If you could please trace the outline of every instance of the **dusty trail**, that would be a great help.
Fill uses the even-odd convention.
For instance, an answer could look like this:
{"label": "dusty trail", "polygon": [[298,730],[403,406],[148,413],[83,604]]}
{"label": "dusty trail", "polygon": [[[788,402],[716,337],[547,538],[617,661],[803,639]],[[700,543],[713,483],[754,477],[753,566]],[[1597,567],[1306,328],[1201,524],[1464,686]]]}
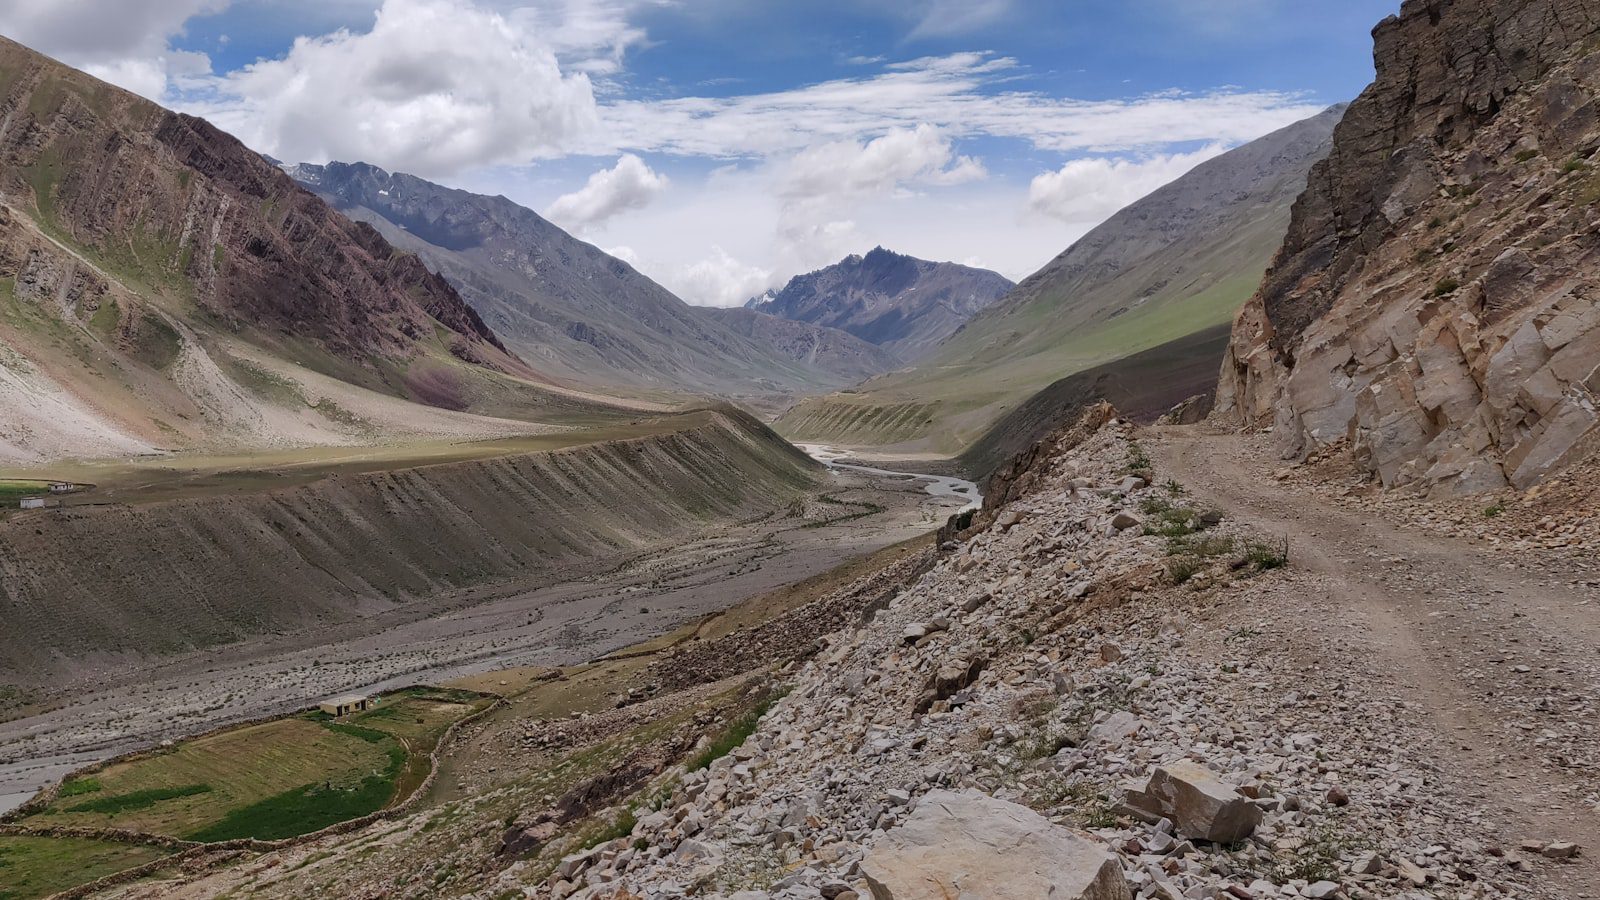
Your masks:
{"label": "dusty trail", "polygon": [[1271,475],[1285,463],[1270,456],[1257,438],[1186,428],[1153,429],[1148,445],[1160,473],[1262,531],[1289,538],[1292,566],[1320,577],[1328,593],[1288,599],[1305,632],[1306,665],[1344,665],[1378,689],[1413,702],[1425,721],[1405,723],[1422,728],[1443,777],[1482,810],[1484,824],[1511,849],[1526,839],[1575,841],[1586,848],[1579,862],[1552,870],[1554,897],[1600,897],[1600,847],[1594,844],[1600,785],[1600,592],[1589,586],[1592,575],[1556,558],[1520,558],[1485,545],[1407,529],[1360,508],[1307,495]]}

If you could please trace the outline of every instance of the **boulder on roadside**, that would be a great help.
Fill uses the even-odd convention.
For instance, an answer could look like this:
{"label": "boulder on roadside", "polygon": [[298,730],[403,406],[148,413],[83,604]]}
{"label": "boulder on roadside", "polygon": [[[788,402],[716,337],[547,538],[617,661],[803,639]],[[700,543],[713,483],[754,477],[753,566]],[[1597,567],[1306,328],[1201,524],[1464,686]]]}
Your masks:
{"label": "boulder on roadside", "polygon": [[1047,896],[1056,900],[1131,900],[1132,894],[1116,859],[1096,844],[1026,808],[970,789],[958,792],[938,789],[925,795],[902,825],[887,832],[869,851],[861,867],[875,900],[945,900],[959,896],[990,900],[1036,900]]}
{"label": "boulder on roadside", "polygon": [[1123,805],[1128,810],[1160,815],[1171,820],[1183,837],[1217,843],[1232,843],[1249,837],[1262,820],[1262,810],[1207,767],[1189,761],[1180,761],[1156,768],[1143,789],[1133,788],[1124,792]]}

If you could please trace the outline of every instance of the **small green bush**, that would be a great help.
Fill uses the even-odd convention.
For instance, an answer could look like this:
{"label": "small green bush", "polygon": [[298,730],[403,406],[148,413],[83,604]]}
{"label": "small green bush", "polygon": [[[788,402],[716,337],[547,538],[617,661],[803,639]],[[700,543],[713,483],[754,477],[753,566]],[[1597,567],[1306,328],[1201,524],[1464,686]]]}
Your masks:
{"label": "small green bush", "polygon": [[1515,160],[1520,163],[1526,162],[1535,158],[1540,155],[1539,151],[1535,149],[1525,149],[1515,154]]}
{"label": "small green bush", "polygon": [[1258,572],[1287,567],[1289,550],[1287,538],[1281,547],[1259,541],[1252,541],[1245,548],[1244,558],[1248,565]]}
{"label": "small green bush", "polygon": [[64,783],[57,796],[64,798],[102,791],[102,783],[95,778],[82,778]]}
{"label": "small green bush", "polygon": [[1450,277],[1446,277],[1437,282],[1432,292],[1434,297],[1442,297],[1455,292],[1460,286],[1459,282],[1454,278]]}

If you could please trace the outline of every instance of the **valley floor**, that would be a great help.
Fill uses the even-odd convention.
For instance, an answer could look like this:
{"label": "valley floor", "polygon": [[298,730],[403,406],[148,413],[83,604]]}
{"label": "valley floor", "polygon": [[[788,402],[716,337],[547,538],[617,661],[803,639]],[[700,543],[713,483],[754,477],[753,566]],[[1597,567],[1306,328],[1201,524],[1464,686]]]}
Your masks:
{"label": "valley floor", "polygon": [[[1003,490],[1011,500],[939,550],[902,549],[879,570],[845,569],[795,596],[806,604],[742,610],[585,667],[486,671],[508,663],[583,658],[661,630],[664,619],[632,610],[676,604],[677,619],[828,565],[826,557],[885,545],[887,521],[917,531],[909,518],[851,520],[862,529],[770,558],[768,578],[738,562],[760,552],[756,533],[731,531],[559,593],[487,601],[466,618],[444,617],[431,676],[479,672],[456,683],[508,694],[509,703],[461,738],[428,800],[401,818],[283,850],[218,857],[193,872],[174,868],[105,895],[129,898],[272,896],[797,900],[926,897],[930,885],[968,896],[1128,897],[1179,898],[1570,900],[1600,897],[1600,853],[1592,837],[1600,796],[1600,538],[1582,478],[1521,495],[1427,504],[1379,494],[1335,458],[1287,467],[1263,439],[1190,427],[1138,429],[1119,423],[1069,434]],[[1155,790],[1155,773],[1209,769],[1216,783],[1181,801]],[[230,685],[304,676],[265,662],[229,671]],[[371,646],[355,642],[322,651],[346,673]],[[170,698],[203,682],[199,659],[171,678]],[[519,616],[532,612],[546,639],[521,645]],[[1254,820],[1245,837],[1223,831]]]}
{"label": "valley floor", "polygon": [[571,665],[643,641],[752,597],[838,567],[843,562],[933,530],[966,500],[928,495],[920,482],[844,473],[824,483],[824,501],[809,499],[802,516],[777,515],[713,528],[677,546],[635,556],[618,567],[525,584],[472,589],[406,606],[335,630],[314,629],[215,648],[51,697],[53,709],[0,724],[0,811],[17,806],[44,785],[79,767],[161,740],[200,732],[221,723],[293,710],[332,694],[358,689],[380,691],[422,682],[435,683],[507,667]]}

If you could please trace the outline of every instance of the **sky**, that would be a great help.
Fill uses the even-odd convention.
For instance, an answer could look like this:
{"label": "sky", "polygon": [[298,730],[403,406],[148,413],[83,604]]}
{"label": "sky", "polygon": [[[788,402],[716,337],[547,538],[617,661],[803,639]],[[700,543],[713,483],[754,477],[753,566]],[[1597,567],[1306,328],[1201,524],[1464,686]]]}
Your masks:
{"label": "sky", "polygon": [[734,305],[812,269],[879,245],[921,257],[979,265],[1021,280],[1117,210],[1213,156],[1356,95],[1372,78],[1371,28],[1400,5],[1397,0],[0,0],[0,33],[173,108],[205,116],[261,152],[289,162],[362,161],[481,193],[505,195],[626,260],[694,304]]}

